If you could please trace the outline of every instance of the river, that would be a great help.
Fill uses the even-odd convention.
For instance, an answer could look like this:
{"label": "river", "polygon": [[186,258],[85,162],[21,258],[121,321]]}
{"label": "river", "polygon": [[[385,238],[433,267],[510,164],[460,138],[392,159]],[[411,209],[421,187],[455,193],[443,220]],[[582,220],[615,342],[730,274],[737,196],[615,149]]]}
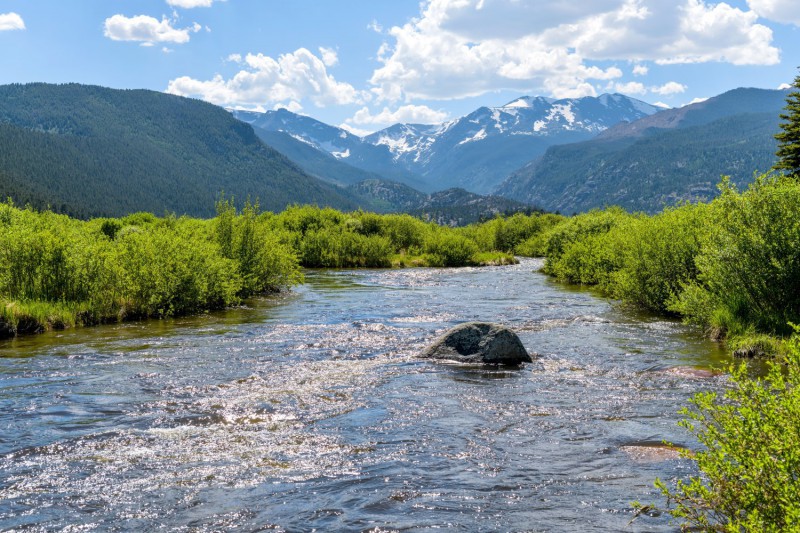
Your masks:
{"label": "river", "polygon": [[[254,300],[243,308],[182,319],[138,322],[50,333],[0,342],[0,530],[64,531],[676,531],[667,516],[641,517],[631,524],[631,500],[662,503],[652,485],[656,476],[668,479],[693,473],[691,463],[653,446],[663,440],[694,447],[687,433],[676,426],[678,409],[698,390],[724,387],[724,377],[703,370],[726,362],[718,347],[682,324],[633,312],[588,291],[556,284],[537,271],[540,261],[526,260],[516,266],[452,269],[309,271],[304,285],[279,296]],[[495,369],[431,362],[414,357],[439,334],[453,325],[469,320],[496,321],[513,327],[537,361],[518,369]]]}

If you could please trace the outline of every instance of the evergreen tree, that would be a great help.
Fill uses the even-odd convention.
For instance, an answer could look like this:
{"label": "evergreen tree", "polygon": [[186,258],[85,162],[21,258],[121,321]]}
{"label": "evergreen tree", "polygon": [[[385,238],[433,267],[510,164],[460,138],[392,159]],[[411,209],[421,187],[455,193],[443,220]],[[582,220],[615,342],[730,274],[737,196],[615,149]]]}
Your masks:
{"label": "evergreen tree", "polygon": [[779,125],[783,131],[774,136],[780,144],[776,154],[779,158],[773,168],[779,171],[783,171],[800,179],[800,74],[795,79],[792,86],[794,90],[788,94],[786,100],[787,104],[785,108],[786,112],[779,116],[784,122]]}

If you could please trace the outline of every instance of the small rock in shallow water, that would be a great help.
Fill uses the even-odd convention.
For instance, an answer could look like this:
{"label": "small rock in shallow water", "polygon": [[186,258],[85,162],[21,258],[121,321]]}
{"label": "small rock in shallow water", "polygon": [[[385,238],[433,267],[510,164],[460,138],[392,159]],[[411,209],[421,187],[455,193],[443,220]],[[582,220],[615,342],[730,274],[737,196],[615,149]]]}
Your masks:
{"label": "small rock in shallow water", "polygon": [[425,351],[420,356],[424,358],[444,359],[467,363],[499,365],[518,365],[524,362],[533,362],[516,334],[508,328],[498,324],[478,322],[469,322],[455,327],[446,332]]}

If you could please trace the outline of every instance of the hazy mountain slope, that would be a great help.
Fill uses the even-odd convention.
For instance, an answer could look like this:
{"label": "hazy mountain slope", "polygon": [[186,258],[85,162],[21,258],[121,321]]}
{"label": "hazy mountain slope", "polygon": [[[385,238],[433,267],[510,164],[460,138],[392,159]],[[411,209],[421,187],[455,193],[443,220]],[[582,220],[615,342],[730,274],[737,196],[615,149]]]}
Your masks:
{"label": "hazy mountain slope", "polygon": [[409,212],[419,208],[427,200],[427,195],[404,184],[382,179],[363,180],[348,187],[348,191],[355,196],[370,204],[374,210],[382,212]]}
{"label": "hazy mountain slope", "polygon": [[779,113],[785,103],[785,92],[750,89],[738,89],[701,103],[666,111],[630,124],[616,126],[592,140],[575,144],[551,147],[542,157],[531,162],[513,174],[496,190],[497,194],[538,205],[546,209],[571,213],[609,205],[620,205],[630,210],[656,211],[680,201],[707,200],[715,196],[721,175],[730,175],[737,184],[752,182],[754,172],[767,171],[773,164],[776,145],[773,135],[778,131]]}
{"label": "hazy mountain slope", "polygon": [[[394,162],[391,152],[384,146],[377,146],[365,142],[359,137],[341,128],[329,125],[307,116],[297,114],[283,109],[263,113],[235,110],[230,111],[236,118],[253,126],[257,131],[282,132],[307,145],[353,167],[423,190],[428,186],[420,177]],[[337,170],[328,170],[319,166],[316,172],[323,174],[337,173]]]}
{"label": "hazy mountain slope", "polygon": [[499,214],[508,214],[521,211],[530,212],[535,210],[531,207],[521,203],[497,196],[483,196],[458,188],[452,188],[429,195],[418,208],[410,211],[411,214],[442,225],[461,226],[492,218]]}
{"label": "hazy mountain slope", "polygon": [[384,179],[380,175],[353,166],[282,131],[270,131],[259,128],[254,128],[257,136],[269,146],[275,149],[297,164],[301,169],[310,175],[325,181],[340,185],[351,185],[366,180]]}
{"label": "hazy mountain slope", "polygon": [[239,198],[258,198],[263,209],[278,210],[291,203],[317,203],[342,208],[353,208],[357,204],[341,190],[307,175],[285,157],[259,140],[251,127],[232,118],[224,109],[199,101],[146,90],[117,90],[85,85],[14,84],[0,87],[0,197],[10,196],[19,203],[29,201],[37,207],[51,206],[56,210],[83,217],[117,215],[141,210],[207,216],[214,214],[214,200],[221,191]]}

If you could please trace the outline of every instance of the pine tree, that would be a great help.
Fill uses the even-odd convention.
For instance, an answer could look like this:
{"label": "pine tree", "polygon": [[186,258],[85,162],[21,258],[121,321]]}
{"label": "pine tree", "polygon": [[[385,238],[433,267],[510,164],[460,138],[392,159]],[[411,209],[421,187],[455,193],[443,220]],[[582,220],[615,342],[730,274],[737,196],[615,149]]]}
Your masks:
{"label": "pine tree", "polygon": [[795,79],[792,86],[794,90],[787,95],[785,108],[786,112],[779,116],[784,122],[779,125],[783,131],[775,135],[779,145],[777,153],[778,160],[774,166],[773,170],[782,171],[800,179],[800,74]]}

